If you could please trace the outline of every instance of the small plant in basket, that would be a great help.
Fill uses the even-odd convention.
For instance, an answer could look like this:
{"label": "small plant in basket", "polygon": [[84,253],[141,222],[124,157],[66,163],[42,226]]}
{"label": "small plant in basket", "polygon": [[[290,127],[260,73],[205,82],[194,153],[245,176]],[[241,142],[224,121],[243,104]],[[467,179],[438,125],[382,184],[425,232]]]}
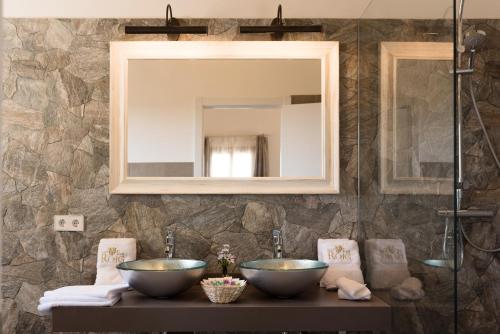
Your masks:
{"label": "small plant in basket", "polygon": [[228,244],[224,244],[222,248],[218,253],[218,263],[220,266],[222,271],[223,277],[227,276],[228,272],[228,268],[230,265],[235,263],[236,257],[230,253],[230,247]]}

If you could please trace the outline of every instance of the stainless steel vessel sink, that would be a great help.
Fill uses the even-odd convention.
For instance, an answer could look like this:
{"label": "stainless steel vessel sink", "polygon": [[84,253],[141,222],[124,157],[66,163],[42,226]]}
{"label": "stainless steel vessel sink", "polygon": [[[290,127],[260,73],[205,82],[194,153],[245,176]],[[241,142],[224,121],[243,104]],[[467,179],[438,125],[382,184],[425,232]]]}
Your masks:
{"label": "stainless steel vessel sink", "polygon": [[244,262],[239,265],[242,275],[253,285],[259,289],[271,295],[282,298],[289,298],[297,295],[319,282],[329,266],[325,263],[320,261],[291,259],[266,259]]}
{"label": "stainless steel vessel sink", "polygon": [[160,258],[156,259],[131,261],[122,263],[117,266],[123,278],[131,287],[144,294],[153,297],[160,297],[164,298],[171,297],[184,291],[199,282],[207,265],[205,261],[185,259],[171,259]]}

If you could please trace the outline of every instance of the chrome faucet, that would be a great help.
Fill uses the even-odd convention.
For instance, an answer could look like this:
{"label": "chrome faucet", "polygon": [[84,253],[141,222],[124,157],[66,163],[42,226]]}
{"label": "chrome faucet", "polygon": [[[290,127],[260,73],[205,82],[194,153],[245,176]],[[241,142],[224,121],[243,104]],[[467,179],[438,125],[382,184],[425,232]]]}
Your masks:
{"label": "chrome faucet", "polygon": [[166,249],[165,247],[166,258],[173,258],[174,253],[175,249],[175,239],[174,232],[169,230],[167,230],[166,241]]}
{"label": "chrome faucet", "polygon": [[283,254],[282,247],[283,249],[283,244],[282,233],[280,230],[274,229],[272,232],[273,253],[273,258],[277,259],[281,259]]}

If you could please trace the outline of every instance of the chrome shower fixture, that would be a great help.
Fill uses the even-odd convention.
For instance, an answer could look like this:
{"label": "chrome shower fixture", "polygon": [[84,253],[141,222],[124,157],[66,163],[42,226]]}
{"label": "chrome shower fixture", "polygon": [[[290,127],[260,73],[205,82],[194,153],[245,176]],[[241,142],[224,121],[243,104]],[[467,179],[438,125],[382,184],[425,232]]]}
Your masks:
{"label": "chrome shower fixture", "polygon": [[486,40],[486,32],[482,30],[469,29],[471,30],[466,31],[463,43],[466,51],[475,51],[481,48],[484,44]]}
{"label": "chrome shower fixture", "polygon": [[477,30],[473,27],[465,32],[462,43],[461,47],[459,47],[459,52],[462,53],[468,52],[469,55],[467,68],[457,69],[457,74],[470,74],[474,73],[475,63],[475,56],[477,51],[485,44],[487,35],[485,31],[481,30]]}

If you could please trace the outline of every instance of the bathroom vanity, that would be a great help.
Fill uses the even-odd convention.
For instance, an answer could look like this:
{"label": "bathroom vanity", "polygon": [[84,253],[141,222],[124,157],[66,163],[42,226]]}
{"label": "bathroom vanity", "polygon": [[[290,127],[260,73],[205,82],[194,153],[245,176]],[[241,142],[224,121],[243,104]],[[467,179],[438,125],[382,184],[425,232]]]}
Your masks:
{"label": "bathroom vanity", "polygon": [[154,299],[132,291],[124,293],[121,301],[111,307],[59,307],[53,309],[52,323],[54,332],[121,331],[159,331],[192,332],[200,331],[227,332],[246,331],[250,332],[279,331],[340,331],[353,330],[391,333],[391,307],[375,295],[370,301],[357,302],[338,299],[337,293],[314,287],[296,298],[290,299],[280,299],[269,297],[250,285],[236,303],[228,304],[212,304],[202,292],[201,286],[197,285],[186,292],[171,299]]}

